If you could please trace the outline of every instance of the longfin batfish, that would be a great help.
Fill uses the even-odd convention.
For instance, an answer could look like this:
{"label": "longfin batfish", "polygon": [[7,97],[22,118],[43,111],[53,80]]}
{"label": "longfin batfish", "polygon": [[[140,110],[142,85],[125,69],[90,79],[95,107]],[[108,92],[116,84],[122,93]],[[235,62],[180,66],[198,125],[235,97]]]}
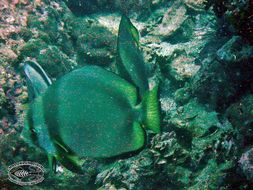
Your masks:
{"label": "longfin batfish", "polygon": [[[25,126],[22,135],[29,141],[45,150],[49,156],[49,162],[52,166],[55,159],[71,171],[78,173],[82,173],[81,162],[81,158],[85,157],[100,158],[108,158],[139,150],[145,145],[145,128],[152,130],[156,133],[160,133],[160,121],[159,104],[157,95],[158,91],[158,87],[148,90],[147,78],[140,79],[141,75],[136,69],[128,70],[129,67],[135,68],[132,55],[127,53],[120,57],[123,61],[127,58],[128,62],[124,66],[133,80],[127,80],[124,74],[120,76],[106,70],[97,66],[84,66],[65,75],[52,84],[43,69],[36,64],[26,63],[24,67],[26,78],[31,83],[31,87],[44,86],[32,93],[36,94],[30,104],[27,114]],[[130,40],[135,41],[132,45],[136,48],[138,37],[133,34],[132,29],[118,34],[128,36],[127,31],[133,36]],[[145,69],[143,60],[137,64]],[[125,39],[119,37],[119,44],[123,44],[120,41]],[[124,26],[121,21],[121,30],[124,30]],[[34,73],[28,76],[27,73]],[[126,17],[121,18],[126,20]],[[136,59],[141,61],[141,58]]]}

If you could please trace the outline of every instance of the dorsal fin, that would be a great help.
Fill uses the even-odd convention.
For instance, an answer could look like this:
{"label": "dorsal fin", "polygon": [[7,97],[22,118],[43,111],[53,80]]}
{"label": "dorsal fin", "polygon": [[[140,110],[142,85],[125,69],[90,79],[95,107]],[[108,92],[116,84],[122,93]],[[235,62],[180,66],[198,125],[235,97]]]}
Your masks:
{"label": "dorsal fin", "polygon": [[138,31],[127,16],[123,15],[121,19],[120,25],[119,27],[117,47],[117,66],[120,76],[138,88],[140,94],[142,98],[147,90],[148,92],[148,81],[144,60],[141,52],[139,48],[139,35]]}
{"label": "dorsal fin", "polygon": [[43,69],[37,62],[33,61],[27,61],[22,64],[23,72],[25,76],[27,84],[28,90],[28,94],[30,102],[41,94],[45,92],[48,87],[48,86],[52,84],[51,80],[47,75]]}

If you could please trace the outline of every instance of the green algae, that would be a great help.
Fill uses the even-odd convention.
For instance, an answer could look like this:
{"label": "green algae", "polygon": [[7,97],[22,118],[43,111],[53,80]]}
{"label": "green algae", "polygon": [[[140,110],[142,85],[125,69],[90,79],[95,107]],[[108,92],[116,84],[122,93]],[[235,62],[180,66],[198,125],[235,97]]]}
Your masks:
{"label": "green algae", "polygon": [[35,56],[39,55],[40,51],[41,50],[47,47],[47,43],[44,40],[40,39],[32,39],[28,41],[25,45],[20,51],[21,51],[22,58],[29,57],[37,57]]}
{"label": "green algae", "polygon": [[61,76],[70,71],[76,66],[76,63],[72,60],[65,54],[56,46],[49,46],[41,50],[41,51],[37,57],[37,61],[39,62],[42,67],[49,68],[48,70],[47,68],[47,73],[52,77],[57,77]]}

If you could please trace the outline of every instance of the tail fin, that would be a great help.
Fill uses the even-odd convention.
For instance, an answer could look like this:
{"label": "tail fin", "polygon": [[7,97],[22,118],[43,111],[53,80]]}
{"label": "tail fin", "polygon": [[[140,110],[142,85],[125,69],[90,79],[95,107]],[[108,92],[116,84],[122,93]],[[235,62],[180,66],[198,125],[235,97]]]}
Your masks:
{"label": "tail fin", "polygon": [[27,61],[23,64],[22,69],[23,67],[23,72],[25,76],[27,83],[28,89],[28,93],[30,101],[31,101],[37,97],[42,93],[46,91],[47,87],[52,84],[52,83],[50,79],[45,72],[41,66],[37,63],[33,61]]}
{"label": "tail fin", "polygon": [[143,118],[142,118],[146,127],[156,133],[160,133],[161,132],[160,121],[160,111],[158,97],[157,92],[158,94],[158,86],[155,86],[152,90],[146,93],[143,99],[142,104],[142,109],[144,112]]}

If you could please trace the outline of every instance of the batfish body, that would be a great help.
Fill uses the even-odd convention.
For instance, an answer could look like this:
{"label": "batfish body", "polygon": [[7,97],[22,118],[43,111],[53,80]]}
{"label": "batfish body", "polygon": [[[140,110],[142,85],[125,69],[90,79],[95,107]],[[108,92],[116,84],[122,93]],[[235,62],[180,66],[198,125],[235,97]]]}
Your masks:
{"label": "batfish body", "polygon": [[141,110],[137,106],[137,97],[136,88],[118,76],[101,68],[94,66],[88,66],[70,73],[66,75],[49,87],[47,91],[42,97],[43,103],[39,102],[35,102],[35,106],[43,108],[44,122],[48,129],[51,137],[55,138],[60,142],[68,147],[76,154],[80,156],[97,157],[110,157],[141,148],[144,143],[144,137],[145,133],[139,122],[141,121]]}

